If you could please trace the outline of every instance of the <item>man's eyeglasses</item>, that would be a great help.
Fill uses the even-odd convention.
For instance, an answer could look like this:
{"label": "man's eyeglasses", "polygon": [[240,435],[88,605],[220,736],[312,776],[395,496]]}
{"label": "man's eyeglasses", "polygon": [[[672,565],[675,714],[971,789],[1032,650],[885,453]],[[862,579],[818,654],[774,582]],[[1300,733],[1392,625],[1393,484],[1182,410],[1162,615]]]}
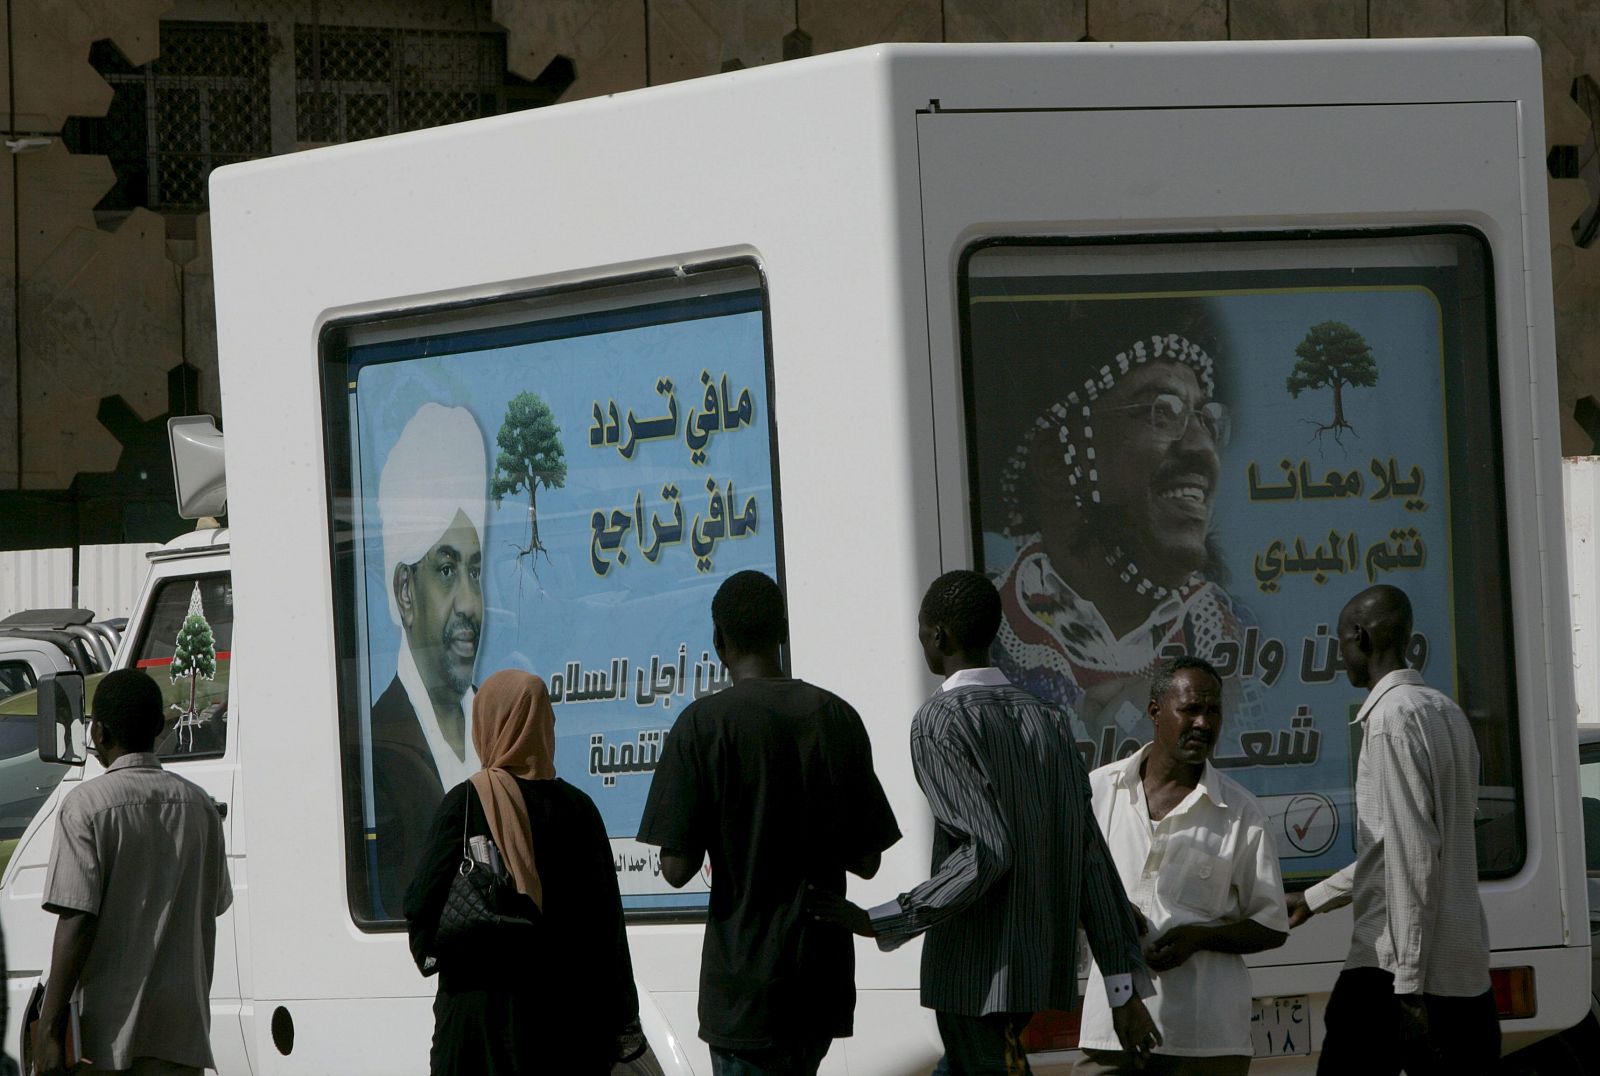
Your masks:
{"label": "man's eyeglasses", "polygon": [[1231,438],[1231,417],[1227,407],[1217,401],[1209,401],[1196,408],[1189,408],[1180,396],[1170,393],[1160,393],[1149,402],[1104,409],[1109,413],[1138,413],[1143,415],[1152,430],[1168,441],[1178,441],[1186,435],[1191,420],[1198,419],[1216,447],[1225,447]]}

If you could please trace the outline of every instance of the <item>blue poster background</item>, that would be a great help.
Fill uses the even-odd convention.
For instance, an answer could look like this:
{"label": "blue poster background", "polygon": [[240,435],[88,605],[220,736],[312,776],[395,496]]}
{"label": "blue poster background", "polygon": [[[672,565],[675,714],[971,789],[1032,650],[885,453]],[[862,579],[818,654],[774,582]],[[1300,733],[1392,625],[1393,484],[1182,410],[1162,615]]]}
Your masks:
{"label": "blue poster background", "polygon": [[[1375,581],[1393,583],[1406,591],[1414,606],[1416,629],[1429,641],[1425,672],[1440,689],[1455,693],[1454,634],[1441,321],[1436,296],[1421,286],[1220,296],[1215,302],[1228,338],[1241,357],[1239,371],[1262,371],[1262,377],[1230,377],[1228,387],[1236,418],[1233,444],[1223,453],[1224,471],[1214,518],[1232,577],[1231,592],[1254,612],[1263,635],[1285,641],[1289,665],[1270,692],[1270,715],[1285,723],[1302,705],[1316,718],[1324,749],[1310,775],[1294,767],[1245,769],[1238,774],[1257,794],[1341,790],[1352,784],[1351,735],[1342,728],[1365,696],[1340,673],[1322,683],[1306,682],[1331,666],[1328,645],[1342,604]],[[1294,399],[1284,387],[1298,346],[1312,324],[1336,321],[1358,331],[1371,348],[1380,375],[1376,386],[1343,389],[1343,413],[1354,428],[1338,438],[1315,430],[1332,419],[1331,389],[1306,390]],[[1298,538],[1309,552],[1334,546],[1331,535],[1355,535],[1360,551],[1359,571],[1286,573],[1270,582],[1272,542],[1284,542],[1288,562]],[[1316,490],[1327,490],[1329,473],[1359,476],[1362,490],[1355,495],[1252,500],[1248,469],[1254,463],[1261,486],[1289,486],[1282,460],[1293,463],[1297,481],[1303,460]],[[1414,557],[1419,544],[1426,557],[1421,566],[1368,570],[1367,558],[1377,543]],[[1403,486],[1420,474],[1423,489],[1413,496],[1385,493],[1391,462]],[[1353,851],[1353,825],[1336,847]]]}

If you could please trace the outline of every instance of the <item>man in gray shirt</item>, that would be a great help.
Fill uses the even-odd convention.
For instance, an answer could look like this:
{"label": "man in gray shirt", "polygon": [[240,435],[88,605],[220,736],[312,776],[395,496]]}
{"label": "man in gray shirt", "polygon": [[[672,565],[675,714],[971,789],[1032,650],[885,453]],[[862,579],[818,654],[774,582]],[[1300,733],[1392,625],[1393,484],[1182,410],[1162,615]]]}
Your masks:
{"label": "man in gray shirt", "polygon": [[1500,1032],[1490,984],[1488,932],[1479,896],[1474,832],[1479,756],[1466,716],[1446,695],[1427,686],[1419,673],[1406,667],[1404,655],[1412,633],[1412,606],[1402,590],[1382,584],[1361,592],[1344,607],[1338,622],[1340,650],[1351,685],[1370,690],[1356,720],[1364,729],[1356,779],[1357,857],[1355,863],[1290,900],[1291,924],[1297,927],[1315,913],[1353,902],[1355,922],[1349,954],[1329,1000],[1319,1073],[1471,1073],[1492,1071],[1499,1058]]}
{"label": "man in gray shirt", "polygon": [[152,747],[164,724],[160,687],[144,672],[128,669],[110,673],[97,687],[90,730],[94,751],[107,773],[82,783],[62,799],[44,892],[44,908],[59,915],[46,991],[34,1036],[36,1065],[44,1076],[68,1071],[64,1054],[70,1002],[77,1001],[81,1016],[81,1053],[94,1071],[124,1071],[140,1076],[194,1076],[214,1065],[209,1040],[209,1001],[217,919],[231,904],[220,815],[208,795],[196,785],[163,769]]}

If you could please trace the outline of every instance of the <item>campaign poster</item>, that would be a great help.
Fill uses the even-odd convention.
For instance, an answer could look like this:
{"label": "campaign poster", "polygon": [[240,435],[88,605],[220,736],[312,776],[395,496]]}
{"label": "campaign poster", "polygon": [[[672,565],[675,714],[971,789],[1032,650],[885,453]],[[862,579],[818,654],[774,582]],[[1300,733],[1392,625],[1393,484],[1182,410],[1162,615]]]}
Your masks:
{"label": "campaign poster", "polygon": [[1121,259],[1113,271],[1083,272],[1079,251],[1047,247],[974,258],[966,285],[966,367],[978,559],[1001,590],[1006,616],[994,658],[1016,683],[1071,708],[1080,750],[1091,767],[1127,757],[1150,739],[1149,689],[1158,661],[1185,653],[1208,659],[1224,678],[1225,724],[1212,761],[1263,800],[1289,880],[1320,878],[1354,859],[1353,783],[1361,727],[1351,725],[1365,692],[1349,685],[1338,651],[1335,622],[1345,601],[1375,583],[1393,583],[1409,594],[1416,615],[1407,659],[1438,688],[1456,694],[1459,617],[1446,371],[1463,328],[1453,321],[1459,282],[1450,258],[1386,257],[1330,267],[1326,254],[1300,265],[1282,248],[1258,248],[1258,265],[1236,254],[1213,270],[1203,255]]}
{"label": "campaign poster", "polygon": [[759,290],[512,322],[491,318],[480,328],[353,347],[349,357],[361,673],[367,718],[362,727],[363,811],[375,918],[394,918],[441,795],[479,768],[469,735],[473,685],[508,667],[543,677],[555,712],[557,774],[592,797],[605,820],[625,905],[632,910],[703,907],[710,887],[704,873],[679,892],[661,878],[658,851],[635,840],[652,773],[669,729],[685,705],[731,683],[713,651],[710,600],[731,573],[750,568],[777,577],[777,526],[763,308]]}

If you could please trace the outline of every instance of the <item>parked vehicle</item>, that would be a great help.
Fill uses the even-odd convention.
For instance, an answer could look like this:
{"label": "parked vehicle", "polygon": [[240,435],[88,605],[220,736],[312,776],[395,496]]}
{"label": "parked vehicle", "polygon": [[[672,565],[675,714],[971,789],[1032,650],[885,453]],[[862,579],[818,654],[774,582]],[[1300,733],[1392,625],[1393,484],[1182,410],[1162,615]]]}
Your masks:
{"label": "parked vehicle", "polygon": [[61,765],[43,762],[39,757],[34,686],[42,677],[72,670],[95,679],[111,668],[120,637],[120,622],[96,621],[91,611],[80,609],[23,611],[0,619],[0,873],[25,828],[64,774]]}
{"label": "parked vehicle", "polygon": [[74,669],[86,675],[110,670],[119,644],[123,620],[96,621],[93,611],[82,609],[45,609],[18,612],[0,619],[0,698],[31,687],[40,674]]}

